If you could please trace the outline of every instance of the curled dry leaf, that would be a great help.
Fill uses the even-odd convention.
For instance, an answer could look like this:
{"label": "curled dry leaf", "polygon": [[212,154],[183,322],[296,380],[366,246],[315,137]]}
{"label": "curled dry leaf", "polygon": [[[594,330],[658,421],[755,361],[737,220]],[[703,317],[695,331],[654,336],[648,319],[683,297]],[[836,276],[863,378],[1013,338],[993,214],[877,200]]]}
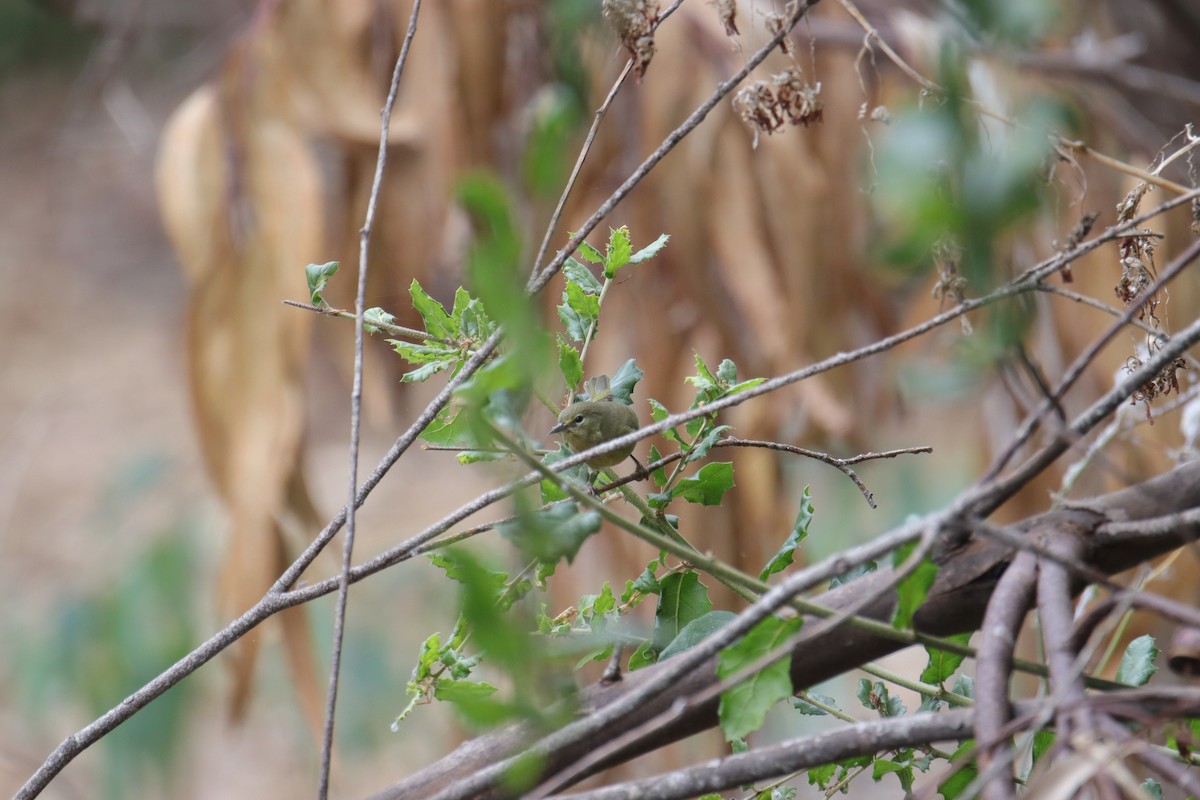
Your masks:
{"label": "curled dry leaf", "polygon": [[[315,522],[301,473],[303,433],[302,372],[311,319],[288,311],[276,301],[305,294],[302,264],[323,249],[319,167],[301,135],[284,120],[263,116],[246,126],[230,111],[239,87],[235,82],[199,89],[177,110],[165,130],[158,162],[158,191],[164,223],[191,287],[187,324],[188,371],[202,456],[230,516],[231,536],[224,563],[219,594],[222,614],[236,616],[255,603],[287,564],[280,518],[289,509],[311,529]],[[234,661],[234,713],[240,713],[248,699],[258,637],[241,640]],[[293,619],[283,623],[289,639],[303,635],[303,642],[289,642],[289,651],[301,658],[311,653],[304,625]],[[301,691],[302,703],[314,722],[320,719],[316,696]],[[292,662],[293,672],[316,680],[312,663]]]}
{"label": "curled dry leaf", "polygon": [[611,23],[634,63],[634,74],[638,80],[642,79],[655,52],[654,27],[658,12],[658,0],[603,0],[602,6],[604,15]]}

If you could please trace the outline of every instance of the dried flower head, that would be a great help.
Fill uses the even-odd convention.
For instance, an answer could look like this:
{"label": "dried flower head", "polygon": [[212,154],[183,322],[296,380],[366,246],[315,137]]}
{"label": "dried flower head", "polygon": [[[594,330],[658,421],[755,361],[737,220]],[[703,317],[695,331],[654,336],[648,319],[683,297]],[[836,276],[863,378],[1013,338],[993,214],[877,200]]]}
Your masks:
{"label": "dried flower head", "polygon": [[736,0],[710,0],[717,10],[718,16],[724,27],[726,35],[730,37],[737,36],[740,32],[737,27],[736,18],[737,11]]}
{"label": "dried flower head", "polygon": [[640,82],[655,52],[653,33],[658,14],[658,0],[602,0],[603,15],[609,20],[634,63],[634,75]]}

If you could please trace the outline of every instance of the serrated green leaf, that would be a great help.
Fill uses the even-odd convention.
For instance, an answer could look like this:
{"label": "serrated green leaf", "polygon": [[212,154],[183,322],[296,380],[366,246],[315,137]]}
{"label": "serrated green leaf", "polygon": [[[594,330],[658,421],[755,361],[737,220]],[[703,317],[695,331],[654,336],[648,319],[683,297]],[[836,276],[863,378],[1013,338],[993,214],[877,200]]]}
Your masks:
{"label": "serrated green leaf", "polygon": [[581,317],[590,321],[597,320],[599,312],[599,298],[586,292],[575,283],[568,282],[564,295],[565,302]]}
{"label": "serrated green leaf", "polygon": [[830,714],[825,709],[808,700],[816,701],[832,709],[840,710],[840,706],[833,697],[815,692],[810,691],[802,693],[809,699],[801,697],[793,697],[791,701],[794,708],[801,714],[807,716],[824,716]]}
{"label": "serrated green leaf", "polygon": [[711,607],[706,588],[699,580],[699,575],[693,570],[668,574],[659,583],[659,597],[655,615],[655,624],[651,641],[656,653],[672,641],[687,624],[709,612]]}
{"label": "serrated green leaf", "polygon": [[411,282],[409,291],[415,308],[424,322],[426,331],[433,337],[443,339],[456,339],[458,332],[458,327],[452,317],[446,311],[442,304],[427,294],[415,277]]}
{"label": "serrated green leaf", "polygon": [[638,367],[635,359],[631,358],[622,364],[609,382],[612,395],[618,400],[628,405],[632,405],[632,394],[637,384],[644,377],[644,372]]}
{"label": "serrated green leaf", "polygon": [[455,362],[447,361],[424,364],[416,369],[410,371],[401,376],[401,382],[418,383],[422,383],[440,372],[449,369],[454,366]]}
{"label": "serrated green leaf", "polygon": [[913,770],[911,764],[901,763],[888,759],[878,758],[873,763],[872,778],[877,782],[887,775],[892,774],[897,776],[906,795],[910,793],[913,780]]}
{"label": "serrated green leaf", "polygon": [[[964,660],[965,656],[944,651],[925,645],[928,658],[927,664],[919,677],[922,682],[939,686],[951,677]],[[971,634],[967,633],[948,637],[953,641],[966,645],[969,641]]]}
{"label": "serrated green leaf", "polygon": [[604,273],[606,278],[612,279],[618,270],[623,267],[629,262],[632,252],[629,230],[626,225],[615,229],[610,229],[610,236],[604,260]]}
{"label": "serrated green leaf", "polygon": [[308,264],[305,269],[306,279],[311,301],[315,305],[322,306],[326,304],[322,294],[330,278],[337,272],[340,265],[339,261],[331,261],[321,264]]}
{"label": "serrated green leaf", "polygon": [[660,594],[662,589],[661,584],[656,575],[657,568],[661,565],[657,559],[650,561],[636,580],[631,582],[631,588],[635,591],[650,595],[656,595]]}
{"label": "serrated green leaf", "polygon": [[[973,758],[964,766],[938,785],[938,791],[945,800],[956,800],[974,781],[978,774],[976,762]],[[974,750],[974,740],[969,739],[960,744],[951,756],[950,761],[955,762]]]}
{"label": "serrated green leaf", "polygon": [[372,307],[364,311],[364,329],[369,333],[373,334],[377,333],[381,330],[381,326],[389,326],[395,324],[395,317],[380,307]]}
{"label": "serrated green leaf", "polygon": [[584,317],[569,306],[564,293],[564,304],[557,306],[557,314],[564,327],[567,337],[576,342],[580,342],[585,339],[591,326],[591,320]]}
{"label": "serrated green leaf", "polygon": [[[671,415],[667,408],[653,398],[649,398],[648,402],[651,408],[651,414],[652,418],[655,422],[659,422]],[[665,438],[682,446],[684,443],[675,428],[664,430],[662,434]]]}
{"label": "serrated green leaf", "polygon": [[577,349],[560,336],[559,341],[559,366],[568,390],[574,390],[582,379],[583,371],[580,353]]}
{"label": "serrated green leaf", "polygon": [[442,409],[428,426],[420,434],[421,439],[435,445],[455,447],[471,447],[478,446],[463,410],[457,407],[446,406]]}
{"label": "serrated green leaf", "polygon": [[685,380],[695,386],[699,392],[710,399],[720,394],[721,390],[718,380],[709,368],[700,353],[694,353],[694,358],[697,374],[693,376],[688,376]]}
{"label": "serrated green leaf", "polygon": [[847,572],[830,580],[829,587],[831,589],[851,582],[865,575],[878,570],[877,562],[871,561],[856,566]]}
{"label": "serrated green leaf", "polygon": [[653,242],[630,256],[627,262],[631,265],[641,263],[656,256],[670,239],[670,235],[666,234],[662,234]]}
{"label": "serrated green leaf", "polygon": [[873,684],[867,679],[860,679],[856,695],[865,708],[874,710],[882,717],[899,717],[907,712],[900,698],[891,696],[885,684],[877,681]]}
{"label": "serrated green leaf", "polygon": [[716,373],[716,377],[725,385],[732,385],[736,383],[737,369],[735,363],[730,359],[727,358],[722,360],[718,366]]}
{"label": "serrated green leaf", "polygon": [[679,632],[677,636],[666,645],[659,654],[659,662],[694,647],[725,624],[736,618],[736,614],[723,610],[708,612],[686,624]]}
{"label": "serrated green leaf", "polygon": [[[665,485],[667,479],[665,467],[659,467],[651,471],[651,477],[657,487],[661,487]],[[654,463],[662,459],[662,455],[655,445],[651,445],[649,453],[649,463]]]}
{"label": "serrated green leaf", "polygon": [[[911,628],[913,615],[924,601],[940,568],[926,557],[912,573],[902,580],[896,585],[897,601],[896,608],[893,614],[892,624],[896,629],[903,630]],[[894,558],[894,563],[897,567],[904,562],[917,546],[917,541],[897,549]]]}
{"label": "serrated green leaf", "polygon": [[419,345],[395,339],[386,339],[394,351],[411,364],[427,364],[436,363],[448,365],[452,365],[460,359],[460,351],[455,347],[441,343],[428,341],[424,344]]}
{"label": "serrated green leaf", "polygon": [[463,680],[442,680],[437,683],[435,690],[435,697],[439,700],[455,703],[465,703],[475,699],[490,696],[496,692],[497,688],[484,682],[478,682]]}
{"label": "serrated green leaf", "polygon": [[576,284],[585,292],[589,294],[598,295],[602,289],[602,285],[587,266],[574,259],[569,257],[564,264],[563,273],[567,280]]}
{"label": "serrated green leaf", "polygon": [[727,396],[739,393],[755,387],[763,383],[767,379],[763,378],[749,379],[728,387],[724,393]]}
{"label": "serrated green leaf", "polygon": [[570,564],[585,540],[600,529],[601,519],[599,512],[591,509],[581,511],[576,503],[565,503],[519,516],[517,520],[497,525],[496,530],[501,536],[517,545],[524,553],[542,562],[555,563],[564,558]]}
{"label": "serrated green leaf", "polygon": [[1056,740],[1056,733],[1043,729],[1035,732],[1033,742],[1032,753],[1033,763],[1036,764],[1042,757],[1046,753],[1052,748]]}
{"label": "serrated green leaf", "polygon": [[733,473],[733,466],[731,462],[714,462],[706,465],[694,476],[681,479],[671,491],[672,497],[681,497],[688,502],[706,505],[719,505],[725,493],[734,486]]}
{"label": "serrated green leaf", "polygon": [[1147,683],[1157,671],[1157,666],[1153,663],[1159,654],[1154,638],[1149,635],[1143,635],[1130,642],[1123,655],[1115,677],[1115,681],[1131,686],[1141,686]]}
{"label": "serrated green leaf", "polygon": [[772,575],[780,572],[793,563],[795,550],[808,534],[808,529],[814,514],[814,508],[811,502],[810,486],[806,486],[803,491],[799,511],[792,530],[780,549],[771,559],[759,575],[759,579],[765,581]]}
{"label": "serrated green leaf", "polygon": [[595,248],[584,240],[579,245],[577,252],[586,260],[594,264],[602,264],[604,261],[604,256]]}
{"label": "serrated green leaf", "polygon": [[[719,706],[720,725],[727,740],[742,738],[761,727],[767,711],[777,703],[791,696],[790,658],[784,658],[745,681],[722,693]],[[798,616],[787,621],[771,615],[760,622],[737,643],[721,651],[719,658],[718,675],[721,679],[728,678],[763,657],[787,645],[789,640],[802,626],[804,620]]]}
{"label": "serrated green leaf", "polygon": [[[547,478],[543,478],[541,482],[541,500],[543,505],[569,497],[568,493],[555,482]],[[555,449],[545,454],[541,460],[544,465],[551,466],[573,455],[569,449],[560,441]],[[587,467],[582,464],[563,471],[562,475],[566,478],[582,485],[586,485],[587,477]]]}
{"label": "serrated green leaf", "polygon": [[630,672],[654,664],[657,658],[657,654],[650,642],[642,642],[631,655],[628,662],[627,667]]}
{"label": "serrated green leaf", "polygon": [[691,449],[685,457],[684,463],[691,463],[704,458],[725,432],[732,428],[728,424],[715,427],[700,440],[693,445]]}

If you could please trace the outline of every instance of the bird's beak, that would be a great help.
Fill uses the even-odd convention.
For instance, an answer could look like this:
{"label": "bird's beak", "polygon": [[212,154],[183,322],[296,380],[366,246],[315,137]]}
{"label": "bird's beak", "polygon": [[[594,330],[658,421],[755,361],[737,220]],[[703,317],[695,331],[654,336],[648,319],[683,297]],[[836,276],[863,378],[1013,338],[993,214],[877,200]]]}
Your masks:
{"label": "bird's beak", "polygon": [[560,422],[555,425],[550,429],[549,433],[553,434],[558,433],[566,429],[566,424]]}

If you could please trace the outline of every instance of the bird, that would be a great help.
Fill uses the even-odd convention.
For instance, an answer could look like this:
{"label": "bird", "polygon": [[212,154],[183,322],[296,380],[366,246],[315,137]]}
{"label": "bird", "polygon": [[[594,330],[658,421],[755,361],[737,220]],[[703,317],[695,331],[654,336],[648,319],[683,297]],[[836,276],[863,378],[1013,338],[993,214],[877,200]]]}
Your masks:
{"label": "bird", "polygon": [[[603,443],[638,430],[640,425],[637,415],[631,407],[616,399],[610,389],[608,377],[602,375],[587,381],[587,399],[574,401],[560,412],[557,424],[550,429],[550,433],[560,433],[572,451],[579,453]],[[631,443],[616,450],[593,457],[585,462],[590,468],[599,469],[616,466],[631,456],[635,445]]]}

